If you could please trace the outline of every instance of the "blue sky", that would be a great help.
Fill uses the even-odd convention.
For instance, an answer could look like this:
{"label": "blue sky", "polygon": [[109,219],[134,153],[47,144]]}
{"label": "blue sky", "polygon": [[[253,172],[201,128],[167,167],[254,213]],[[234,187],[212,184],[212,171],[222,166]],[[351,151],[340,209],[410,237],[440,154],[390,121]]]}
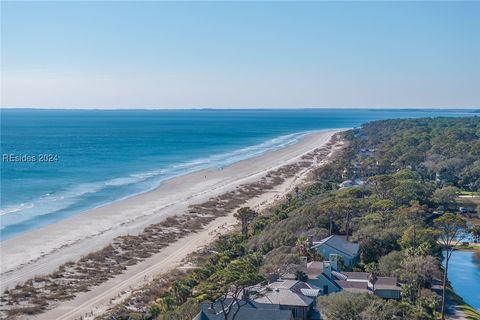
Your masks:
{"label": "blue sky", "polygon": [[480,107],[480,2],[180,2],[8,2],[2,1],[2,58],[2,107],[107,108],[278,107]]}

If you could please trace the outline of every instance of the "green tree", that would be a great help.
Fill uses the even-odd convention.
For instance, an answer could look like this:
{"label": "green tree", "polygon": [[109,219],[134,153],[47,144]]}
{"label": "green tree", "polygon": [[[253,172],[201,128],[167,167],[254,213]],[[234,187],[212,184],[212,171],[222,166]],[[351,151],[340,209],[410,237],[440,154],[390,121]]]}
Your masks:
{"label": "green tree", "polygon": [[234,214],[235,218],[236,218],[240,221],[242,233],[245,238],[249,236],[248,235],[249,223],[258,215],[257,212],[248,207],[242,207]]}
{"label": "green tree", "polygon": [[[426,211],[426,207],[421,205],[418,201],[412,201],[408,207],[404,207],[399,210],[399,215],[398,217],[400,221],[404,226],[409,225],[409,227],[405,230],[399,243],[402,247],[404,249],[411,247],[416,247],[420,244],[427,239],[430,241],[436,242],[436,238],[432,240],[430,232],[426,231],[424,235],[421,233],[424,233],[423,229],[426,229],[425,222],[424,222],[427,217]],[[421,238],[425,235],[425,239]],[[420,231],[420,235],[418,234]]]}
{"label": "green tree", "polygon": [[480,240],[480,225],[476,225],[472,227],[470,231],[473,237],[475,242],[479,242]]}
{"label": "green tree", "polygon": [[406,229],[403,234],[399,241],[400,246],[405,250],[412,248],[415,249],[419,248],[423,243],[429,248],[431,248],[433,252],[437,243],[438,233],[436,230],[422,226],[412,225]]}
{"label": "green tree", "polygon": [[396,231],[388,228],[386,229],[380,228],[374,225],[367,225],[358,230],[355,234],[356,239],[359,241],[361,250],[361,258],[364,263],[376,262],[383,256],[394,250],[398,250],[400,247],[398,243],[399,235]]}
{"label": "green tree", "polygon": [[165,296],[160,298],[155,301],[158,308],[160,309],[161,313],[165,313],[174,309],[175,302],[174,298],[169,295],[167,295]]}
{"label": "green tree", "polygon": [[225,320],[234,320],[244,302],[242,303],[245,288],[262,282],[266,279],[258,273],[258,266],[262,257],[256,255],[250,255],[243,258],[232,261],[224,268],[216,272],[208,279],[197,287],[199,296],[199,300],[207,300],[212,302],[212,308],[218,303]]}
{"label": "green tree", "polygon": [[385,301],[382,299],[372,299],[368,305],[361,311],[360,316],[361,320],[387,320],[400,319],[404,318],[402,310],[398,307],[398,302],[393,300]]}
{"label": "green tree", "polygon": [[390,175],[375,175],[377,176],[370,177],[367,181],[368,185],[372,186],[371,187],[378,199],[383,200],[389,199],[393,198],[391,192],[395,185],[395,181],[393,177]]}
{"label": "green tree", "polygon": [[308,281],[308,277],[306,273],[300,270],[297,270],[295,273],[295,279],[301,281],[306,282]]}
{"label": "green tree", "polygon": [[335,293],[324,296],[318,297],[318,306],[321,313],[322,319],[329,320],[388,320],[400,318],[401,312],[396,301],[386,302],[382,299],[376,296],[364,293],[355,293],[343,291],[344,292]]}
{"label": "green tree", "polygon": [[436,189],[432,196],[432,198],[435,202],[444,206],[448,209],[449,205],[455,203],[455,200],[460,190],[456,187],[451,186],[447,186],[440,189]]}
{"label": "green tree", "polygon": [[262,273],[267,275],[269,279],[273,280],[299,267],[301,262],[299,255],[295,252],[295,248],[287,246],[281,246],[283,247],[276,248],[272,250],[266,254],[261,267],[260,270]]}
{"label": "green tree", "polygon": [[380,258],[378,264],[378,269],[379,273],[383,276],[399,276],[400,268],[401,270],[403,260],[405,256],[404,252],[398,251],[393,251],[388,254]]}
{"label": "green tree", "polygon": [[336,207],[336,203],[334,198],[330,197],[329,199],[325,201],[320,204],[320,214],[325,214],[328,218],[328,224],[329,236],[331,236],[333,232],[333,225],[334,227],[333,220],[337,208]]}
{"label": "green tree", "polygon": [[349,241],[351,226],[352,219],[357,215],[363,210],[364,205],[361,198],[363,194],[362,191],[355,188],[339,190],[336,196],[335,209],[339,214],[343,218],[345,226],[344,227],[346,236],[346,240]]}
{"label": "green tree", "polygon": [[404,169],[396,172],[392,175],[395,180],[395,187],[392,189],[393,199],[397,205],[404,205],[408,204],[412,201],[420,201],[424,200],[428,190],[429,186],[427,182],[423,180],[421,175],[416,171],[408,169]]}
{"label": "green tree", "polygon": [[302,236],[298,238],[296,242],[296,249],[299,255],[302,256],[308,256],[308,252],[310,247],[310,243],[306,236]]}
{"label": "green tree", "polygon": [[190,297],[192,292],[190,287],[180,280],[178,280],[173,282],[171,289],[177,305],[183,304],[186,301],[188,297]]}
{"label": "green tree", "polygon": [[442,320],[445,320],[445,306],[446,302],[445,300],[449,261],[453,252],[458,245],[466,237],[466,233],[465,233],[467,226],[466,220],[454,214],[448,213],[434,220],[435,227],[439,232],[439,237],[440,243],[443,247],[445,256],[445,264],[443,278],[442,300],[441,315]]}
{"label": "green tree", "polygon": [[148,313],[154,318],[155,318],[160,314],[161,310],[158,304],[156,303],[151,303],[148,308]]}
{"label": "green tree", "polygon": [[399,271],[399,276],[401,281],[409,285],[408,289],[405,291],[404,295],[410,302],[415,304],[419,296],[422,288],[430,288],[434,278],[439,276],[440,272],[438,266],[438,260],[431,256],[418,256],[406,255],[401,264]]}
{"label": "green tree", "polygon": [[371,205],[372,210],[379,215],[381,219],[382,227],[385,228],[387,224],[388,220],[389,221],[394,208],[394,202],[388,199],[374,199]]}
{"label": "green tree", "polygon": [[200,310],[200,306],[198,302],[195,298],[189,298],[186,302],[182,304],[173,310],[165,313],[163,314],[161,319],[176,320],[190,320],[192,319],[198,314]]}

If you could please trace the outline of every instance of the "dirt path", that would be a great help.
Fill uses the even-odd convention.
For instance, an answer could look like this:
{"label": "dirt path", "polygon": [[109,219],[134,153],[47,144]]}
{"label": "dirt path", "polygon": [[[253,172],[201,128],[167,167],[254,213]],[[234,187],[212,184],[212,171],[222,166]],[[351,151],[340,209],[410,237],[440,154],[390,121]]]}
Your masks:
{"label": "dirt path", "polygon": [[[212,222],[202,231],[177,241],[158,254],[138,264],[128,268],[126,272],[106,282],[90,291],[80,294],[73,300],[62,303],[53,309],[37,316],[33,319],[45,320],[56,319],[60,320],[69,319],[91,319],[104,312],[113,305],[112,301],[119,303],[129,296],[134,289],[139,288],[158,275],[178,267],[189,254],[202,248],[213,241],[218,235],[226,233],[236,225],[236,221],[233,217],[233,211],[228,216],[219,218]],[[295,186],[303,182],[312,168],[304,170],[275,189],[248,201],[247,206],[260,210],[272,204],[288,192],[292,191]]]}
{"label": "dirt path", "polygon": [[0,290],[3,291],[36,276],[52,272],[61,264],[70,261],[75,261],[87,254],[107,246],[116,236],[139,234],[145,227],[163,220],[169,216],[185,212],[190,204],[201,203],[211,198],[234,189],[241,184],[257,181],[268,171],[299,160],[302,155],[318,147],[324,146],[330,139],[334,131],[310,134],[296,144],[255,158],[242,161],[221,170],[206,170],[171,179],[153,191],[97,208],[21,236],[1,242],[1,263],[2,269]]}

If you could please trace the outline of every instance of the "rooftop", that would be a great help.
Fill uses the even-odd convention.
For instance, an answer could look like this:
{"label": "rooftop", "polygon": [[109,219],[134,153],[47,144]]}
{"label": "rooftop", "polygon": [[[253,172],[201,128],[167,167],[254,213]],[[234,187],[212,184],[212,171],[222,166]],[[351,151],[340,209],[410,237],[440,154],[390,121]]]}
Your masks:
{"label": "rooftop", "polygon": [[[234,320],[249,320],[253,319],[260,320],[289,320],[293,319],[292,312],[288,310],[280,310],[279,305],[259,303],[251,300],[240,300],[240,308]],[[210,303],[205,302],[201,304],[201,312],[192,320],[224,320],[225,318],[220,303],[214,303],[214,308],[212,309]],[[227,318],[232,320],[234,312],[238,309],[235,305]],[[232,301],[230,299],[227,303]]]}
{"label": "rooftop", "polygon": [[257,302],[262,303],[267,303],[280,305],[297,306],[310,306],[320,291],[318,289],[304,282],[296,280],[286,280],[280,279],[257,291],[258,295],[253,299]]}
{"label": "rooftop", "polygon": [[[345,284],[345,287],[349,285],[358,288],[357,284],[364,284],[369,285],[369,277],[370,273],[366,272],[336,272],[332,271],[332,276],[336,279],[338,284],[343,287],[339,282],[347,282],[350,284]],[[398,284],[396,277],[377,277],[375,284],[375,290],[396,290],[400,291],[401,287]]]}
{"label": "rooftop", "polygon": [[336,280],[337,283],[343,290],[351,292],[366,293],[371,293],[371,292],[368,287],[368,283],[366,282],[349,281],[341,280]]}
{"label": "rooftop", "polygon": [[[368,291],[368,287],[371,286],[369,279],[370,273],[366,272],[343,272],[333,269],[330,276],[324,273],[323,271],[324,262],[313,261],[308,263],[306,272],[309,279],[313,280],[318,278],[321,273],[333,283],[345,290],[350,291],[356,291],[361,290]],[[395,290],[399,291],[401,290],[396,277],[377,277],[377,281],[375,283],[375,290]]]}
{"label": "rooftop", "polygon": [[345,240],[345,237],[336,235],[332,235],[317,242],[313,242],[312,248],[316,248],[325,245],[331,247],[344,254],[353,258],[358,255],[359,251],[359,244],[350,242]]}

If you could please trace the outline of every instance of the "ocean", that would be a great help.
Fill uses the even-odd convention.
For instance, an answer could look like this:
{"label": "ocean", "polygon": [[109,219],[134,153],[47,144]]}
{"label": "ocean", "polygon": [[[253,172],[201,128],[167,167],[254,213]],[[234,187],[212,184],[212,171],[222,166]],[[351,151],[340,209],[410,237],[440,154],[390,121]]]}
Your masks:
{"label": "ocean", "polygon": [[19,234],[57,221],[95,207],[155,188],[165,179],[210,167],[222,167],[296,142],[307,132],[336,128],[346,128],[357,127],[366,122],[379,119],[469,115],[469,111],[426,110],[307,109],[295,110],[132,110],[62,110],[2,109],[0,113],[1,119],[1,194],[0,239],[4,240]]}

